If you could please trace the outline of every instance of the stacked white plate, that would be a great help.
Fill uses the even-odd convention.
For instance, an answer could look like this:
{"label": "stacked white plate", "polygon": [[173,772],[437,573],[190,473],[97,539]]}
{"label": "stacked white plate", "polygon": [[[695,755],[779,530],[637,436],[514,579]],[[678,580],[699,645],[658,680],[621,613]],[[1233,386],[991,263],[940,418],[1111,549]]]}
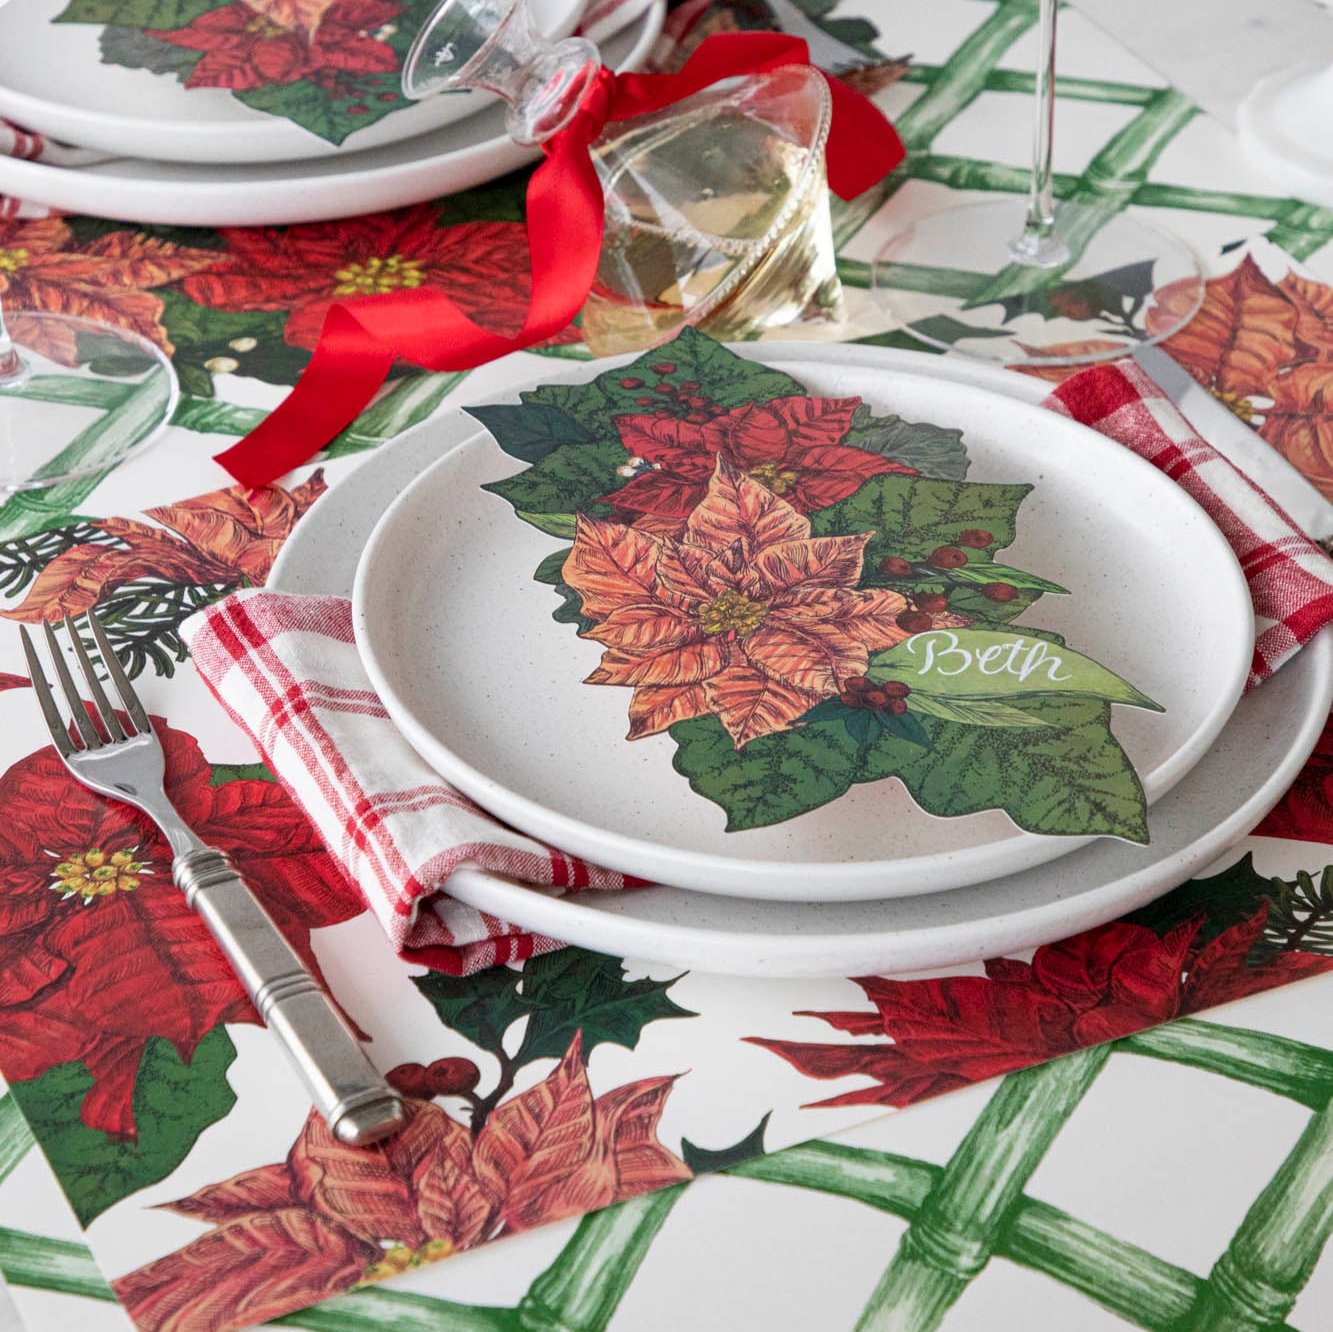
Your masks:
{"label": "stacked white plate", "polygon": [[[212,226],[271,225],[324,220],[393,208],[469,188],[532,161],[536,153],[514,144],[505,132],[503,109],[491,95],[472,91],[441,95],[399,109],[333,144],[288,119],[255,110],[222,88],[186,88],[171,75],[102,63],[100,25],[53,21],[68,0],[27,0],[0,6],[0,116],[50,138],[115,155],[85,166],[61,166],[0,156],[0,192],[46,206],[141,223]],[[645,61],[661,28],[667,0],[628,0],[589,31],[615,69],[635,69]],[[535,23],[550,38],[565,36],[578,26],[587,0],[530,0]]]}
{"label": "stacked white plate", "polygon": [[[822,808],[770,828],[728,834],[717,810],[672,770],[669,739],[623,743],[625,691],[580,685],[598,649],[550,618],[550,592],[529,577],[552,543],[480,488],[517,466],[471,418],[457,413],[428,422],[372,455],[346,484],[322,497],[283,549],[270,582],[282,590],[353,595],[359,650],[393,720],[435,770],[509,823],[572,852],[673,887],[555,897],[475,870],[455,873],[453,895],[525,927],[595,949],[697,969],[761,975],[850,975],[937,967],[1037,945],[1131,911],[1203,868],[1254,826],[1294,777],[1317,739],[1333,698],[1333,642],[1324,636],[1256,693],[1239,698],[1253,648],[1253,615],[1244,579],[1222,535],[1178,487],[1124,448],[1037,406],[1046,386],[1018,375],[919,354],[858,347],[768,343],[735,350],[791,374],[817,395],[862,397],[874,411],[961,429],[972,461],[969,481],[1037,481],[1007,560],[1041,570],[1073,595],[1043,598],[1028,620],[1057,632],[1165,705],[1162,715],[1116,707],[1113,730],[1138,770],[1149,802],[1150,844],[1026,834],[999,811],[945,819],[922,813],[893,780],[856,788]],[[603,361],[542,375],[540,381],[589,379],[617,363]],[[497,663],[504,663],[504,707],[496,707]]]}

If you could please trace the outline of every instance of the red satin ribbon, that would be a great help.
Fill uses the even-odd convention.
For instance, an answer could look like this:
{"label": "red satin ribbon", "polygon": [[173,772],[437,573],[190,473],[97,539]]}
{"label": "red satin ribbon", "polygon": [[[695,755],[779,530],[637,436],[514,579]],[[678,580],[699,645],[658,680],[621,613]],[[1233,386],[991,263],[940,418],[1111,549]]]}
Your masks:
{"label": "red satin ribbon", "polygon": [[[780,33],[717,34],[703,41],[678,73],[669,75],[616,74],[603,67],[570,123],[542,146],[547,158],[531,176],[526,197],[526,223],[531,265],[531,298],[520,333],[510,337],[487,331],[462,312],[441,289],[403,289],[386,296],[352,298],[329,307],[312,359],[289,396],[255,430],[215,458],[243,485],[266,485],[312,456],[359,415],[378,391],[394,361],[400,358],[432,372],[469,369],[543,341],[565,328],[580,310],[591,288],[601,249],[605,199],[588,150],[608,122],[657,111],[719,81],[789,65],[810,63],[806,41]],[[825,75],[833,101],[826,157],[830,188],[848,200],[878,181],[905,156],[894,128],[872,103],[836,78]]]}

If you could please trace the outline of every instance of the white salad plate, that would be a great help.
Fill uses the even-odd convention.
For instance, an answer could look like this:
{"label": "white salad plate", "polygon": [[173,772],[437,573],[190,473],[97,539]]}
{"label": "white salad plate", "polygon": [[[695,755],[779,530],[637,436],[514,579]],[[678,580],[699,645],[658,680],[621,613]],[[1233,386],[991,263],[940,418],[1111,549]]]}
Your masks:
{"label": "white salad plate", "polygon": [[[466,867],[455,872],[448,885],[451,896],[534,931],[607,953],[696,970],[765,977],[831,977],[930,970],[1022,950],[1104,923],[1149,902],[1209,866],[1256,825],[1295,779],[1317,740],[1333,702],[1333,632],[1327,630],[1263,687],[1241,699],[1217,739],[1191,771],[1149,810],[1151,841],[1145,848],[1103,838],[1046,865],[950,891],[889,900],[836,903],[758,901],[662,887],[617,893],[555,894]],[[413,480],[446,451],[477,433],[469,417],[445,413],[371,454],[355,473],[322,497],[283,545],[268,586],[293,593],[350,596],[360,555],[379,517]],[[912,352],[844,346],[782,346],[782,358],[805,369],[836,362],[936,376],[943,383],[978,384],[1030,404],[1042,400],[1046,385],[1004,370]],[[769,357],[777,350],[771,344],[738,349],[741,355]]]}
{"label": "white salad plate", "polygon": [[[63,167],[0,155],[0,193],[58,209],[145,224],[192,226],[274,226],[326,220],[391,209],[471,188],[535,160],[538,151],[515,144],[505,132],[503,107],[494,105],[442,128],[377,148],[299,162],[244,165],[189,164],[124,157],[80,167]],[[646,59],[661,29],[666,0],[653,0],[646,8],[615,12],[599,36],[604,61],[617,70],[637,69]]]}
{"label": "white salad plate", "polygon": [[[69,0],[22,0],[0,6],[0,115],[47,137],[91,149],[161,162],[229,164],[293,161],[339,156],[402,141],[465,119],[497,101],[493,95],[464,90],[406,105],[333,143],[292,120],[248,106],[224,87],[187,87],[172,74],[108,62],[102,47],[108,24],[56,20],[71,7]],[[529,0],[535,26],[552,39],[566,36],[576,28],[586,0]],[[386,75],[389,90],[397,92],[398,71]],[[399,22],[413,22],[406,8]]]}
{"label": "white salad plate", "polygon": [[[721,806],[696,793],[675,766],[676,744],[666,733],[627,742],[629,688],[587,686],[604,648],[551,617],[559,601],[532,573],[541,561],[569,544],[517,519],[509,502],[481,487],[526,469],[484,432],[454,447],[408,487],[383,515],[365,547],[353,589],[353,617],[361,658],[390,715],[422,757],[455,786],[513,827],[585,858],[643,879],[698,891],[768,899],[875,900],[951,889],[1066,855],[1084,839],[1025,832],[999,809],[946,818],[924,812],[895,778],[860,784],[816,809],[768,826],[734,830]],[[972,482],[1034,484],[1018,513],[1018,537],[996,559],[1055,581],[1070,594],[1047,594],[1008,627],[1048,629],[1149,696],[1164,712],[1114,705],[1111,728],[1137,771],[1149,804],[1169,790],[1209,748],[1239,699],[1254,650],[1253,610],[1245,580],[1229,544],[1195,502],[1150,463],[1070,419],[980,386],[943,381],[935,374],[859,363],[845,355],[796,362],[767,347],[757,357],[824,398],[859,397],[874,413],[961,430]],[[617,366],[614,361],[551,369],[540,382],[581,382]],[[517,402],[516,389],[495,396]]]}

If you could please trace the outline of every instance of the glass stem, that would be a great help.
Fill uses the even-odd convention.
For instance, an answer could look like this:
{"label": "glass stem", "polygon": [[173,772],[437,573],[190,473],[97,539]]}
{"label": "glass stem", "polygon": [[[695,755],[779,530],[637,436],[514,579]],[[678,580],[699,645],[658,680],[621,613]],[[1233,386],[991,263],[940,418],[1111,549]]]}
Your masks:
{"label": "glass stem", "polygon": [[1068,247],[1055,233],[1055,207],[1053,193],[1052,151],[1055,108],[1055,68],[1057,0],[1040,0],[1039,35],[1039,54],[1035,83],[1035,114],[1033,138],[1033,161],[1027,214],[1022,233],[1009,245],[1015,261],[1037,267],[1053,267],[1066,263],[1071,256]]}
{"label": "glass stem", "polygon": [[28,365],[7,332],[4,319],[3,301],[0,299],[0,388],[11,388],[24,381],[28,376]]}

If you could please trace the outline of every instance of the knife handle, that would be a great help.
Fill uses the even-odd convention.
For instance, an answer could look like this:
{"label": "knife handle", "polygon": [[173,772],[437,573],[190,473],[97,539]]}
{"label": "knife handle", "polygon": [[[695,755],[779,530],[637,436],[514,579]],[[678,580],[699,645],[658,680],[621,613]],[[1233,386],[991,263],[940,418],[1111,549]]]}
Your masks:
{"label": "knife handle", "polygon": [[402,1100],[369,1061],[350,1026],[245,883],[228,854],[213,847],[202,847],[182,854],[173,862],[173,877],[190,907],[203,919],[241,981],[264,1023],[275,1035],[336,1139],[352,1145],[365,1145],[389,1136],[406,1122]]}

